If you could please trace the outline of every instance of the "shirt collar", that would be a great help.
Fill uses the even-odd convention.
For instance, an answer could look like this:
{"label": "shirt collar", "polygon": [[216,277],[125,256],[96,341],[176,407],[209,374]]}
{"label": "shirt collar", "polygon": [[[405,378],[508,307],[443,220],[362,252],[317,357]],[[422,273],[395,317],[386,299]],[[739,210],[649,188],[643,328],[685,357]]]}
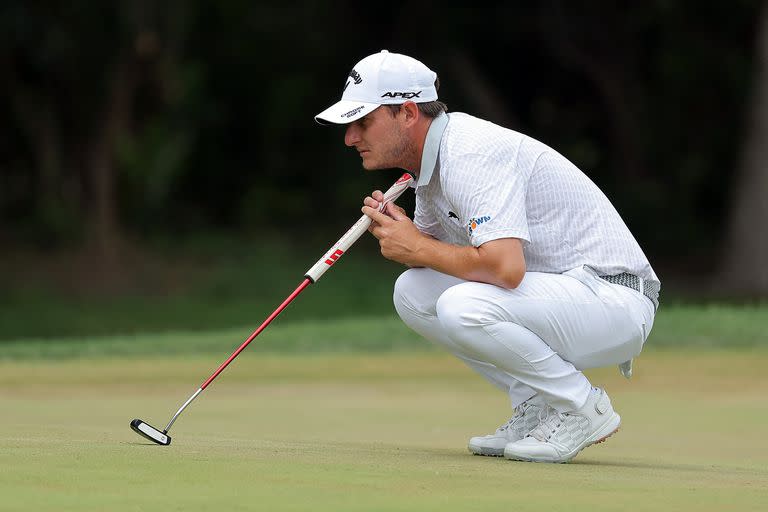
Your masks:
{"label": "shirt collar", "polygon": [[438,154],[443,134],[448,124],[449,116],[445,113],[440,113],[431,123],[426,136],[422,154],[421,166],[417,181],[411,185],[414,188],[428,184],[436,167]]}

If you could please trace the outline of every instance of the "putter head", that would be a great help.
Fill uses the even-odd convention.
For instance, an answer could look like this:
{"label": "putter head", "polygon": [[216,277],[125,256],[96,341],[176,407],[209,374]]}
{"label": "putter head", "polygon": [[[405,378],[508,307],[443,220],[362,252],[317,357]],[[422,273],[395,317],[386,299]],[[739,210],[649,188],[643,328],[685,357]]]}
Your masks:
{"label": "putter head", "polygon": [[171,443],[171,437],[164,432],[157,429],[139,419],[133,419],[130,425],[134,431],[143,437],[160,445],[167,446]]}

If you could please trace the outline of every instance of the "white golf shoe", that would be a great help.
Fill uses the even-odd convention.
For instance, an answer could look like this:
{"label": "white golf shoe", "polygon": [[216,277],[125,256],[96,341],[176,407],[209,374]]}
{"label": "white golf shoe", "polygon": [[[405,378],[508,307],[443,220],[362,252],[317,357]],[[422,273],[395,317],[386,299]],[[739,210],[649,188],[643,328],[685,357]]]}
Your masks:
{"label": "white golf shoe", "polygon": [[515,413],[505,424],[501,426],[492,434],[473,437],[469,440],[468,450],[475,455],[493,456],[500,457],[504,455],[504,449],[509,443],[523,439],[539,422],[539,414],[546,406],[541,399],[535,397],[521,404],[515,409]]}
{"label": "white golf shoe", "polygon": [[504,458],[523,461],[561,463],[569,461],[586,447],[603,441],[618,430],[620,423],[620,417],[613,409],[609,398],[603,389],[592,388],[586,403],[581,409],[572,412],[560,413],[550,407],[542,416],[542,421],[521,440],[507,444],[504,450]]}

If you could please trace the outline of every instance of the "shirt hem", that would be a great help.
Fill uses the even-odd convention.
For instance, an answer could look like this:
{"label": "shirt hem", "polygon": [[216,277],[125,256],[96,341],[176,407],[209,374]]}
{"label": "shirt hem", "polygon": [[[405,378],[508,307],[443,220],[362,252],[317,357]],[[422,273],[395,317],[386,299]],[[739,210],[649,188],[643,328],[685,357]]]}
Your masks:
{"label": "shirt hem", "polygon": [[478,247],[484,243],[495,240],[505,238],[516,238],[530,244],[529,234],[510,230],[496,230],[494,231],[488,232],[478,236],[471,237],[470,242],[474,247]]}

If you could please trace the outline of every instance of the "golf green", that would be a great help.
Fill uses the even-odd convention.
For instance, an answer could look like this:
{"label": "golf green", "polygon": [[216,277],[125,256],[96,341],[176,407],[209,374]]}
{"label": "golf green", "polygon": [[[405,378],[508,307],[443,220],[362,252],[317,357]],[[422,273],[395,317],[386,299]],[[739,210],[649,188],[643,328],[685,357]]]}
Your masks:
{"label": "golf green", "polygon": [[160,428],[221,361],[209,356],[4,362],[0,363],[0,511],[296,510],[331,511],[568,510],[768,510],[768,379],[765,350],[649,351],[636,361],[636,377],[626,382],[613,367],[589,373],[595,384],[605,386],[623,420],[622,429],[605,443],[584,450],[572,463],[563,465],[531,464],[469,455],[465,447],[469,436],[490,432],[510,416],[507,399],[455,360],[441,353],[276,355],[245,353],[183,413],[170,433],[174,441],[168,448],[151,444],[130,430],[129,421],[138,417]]}

